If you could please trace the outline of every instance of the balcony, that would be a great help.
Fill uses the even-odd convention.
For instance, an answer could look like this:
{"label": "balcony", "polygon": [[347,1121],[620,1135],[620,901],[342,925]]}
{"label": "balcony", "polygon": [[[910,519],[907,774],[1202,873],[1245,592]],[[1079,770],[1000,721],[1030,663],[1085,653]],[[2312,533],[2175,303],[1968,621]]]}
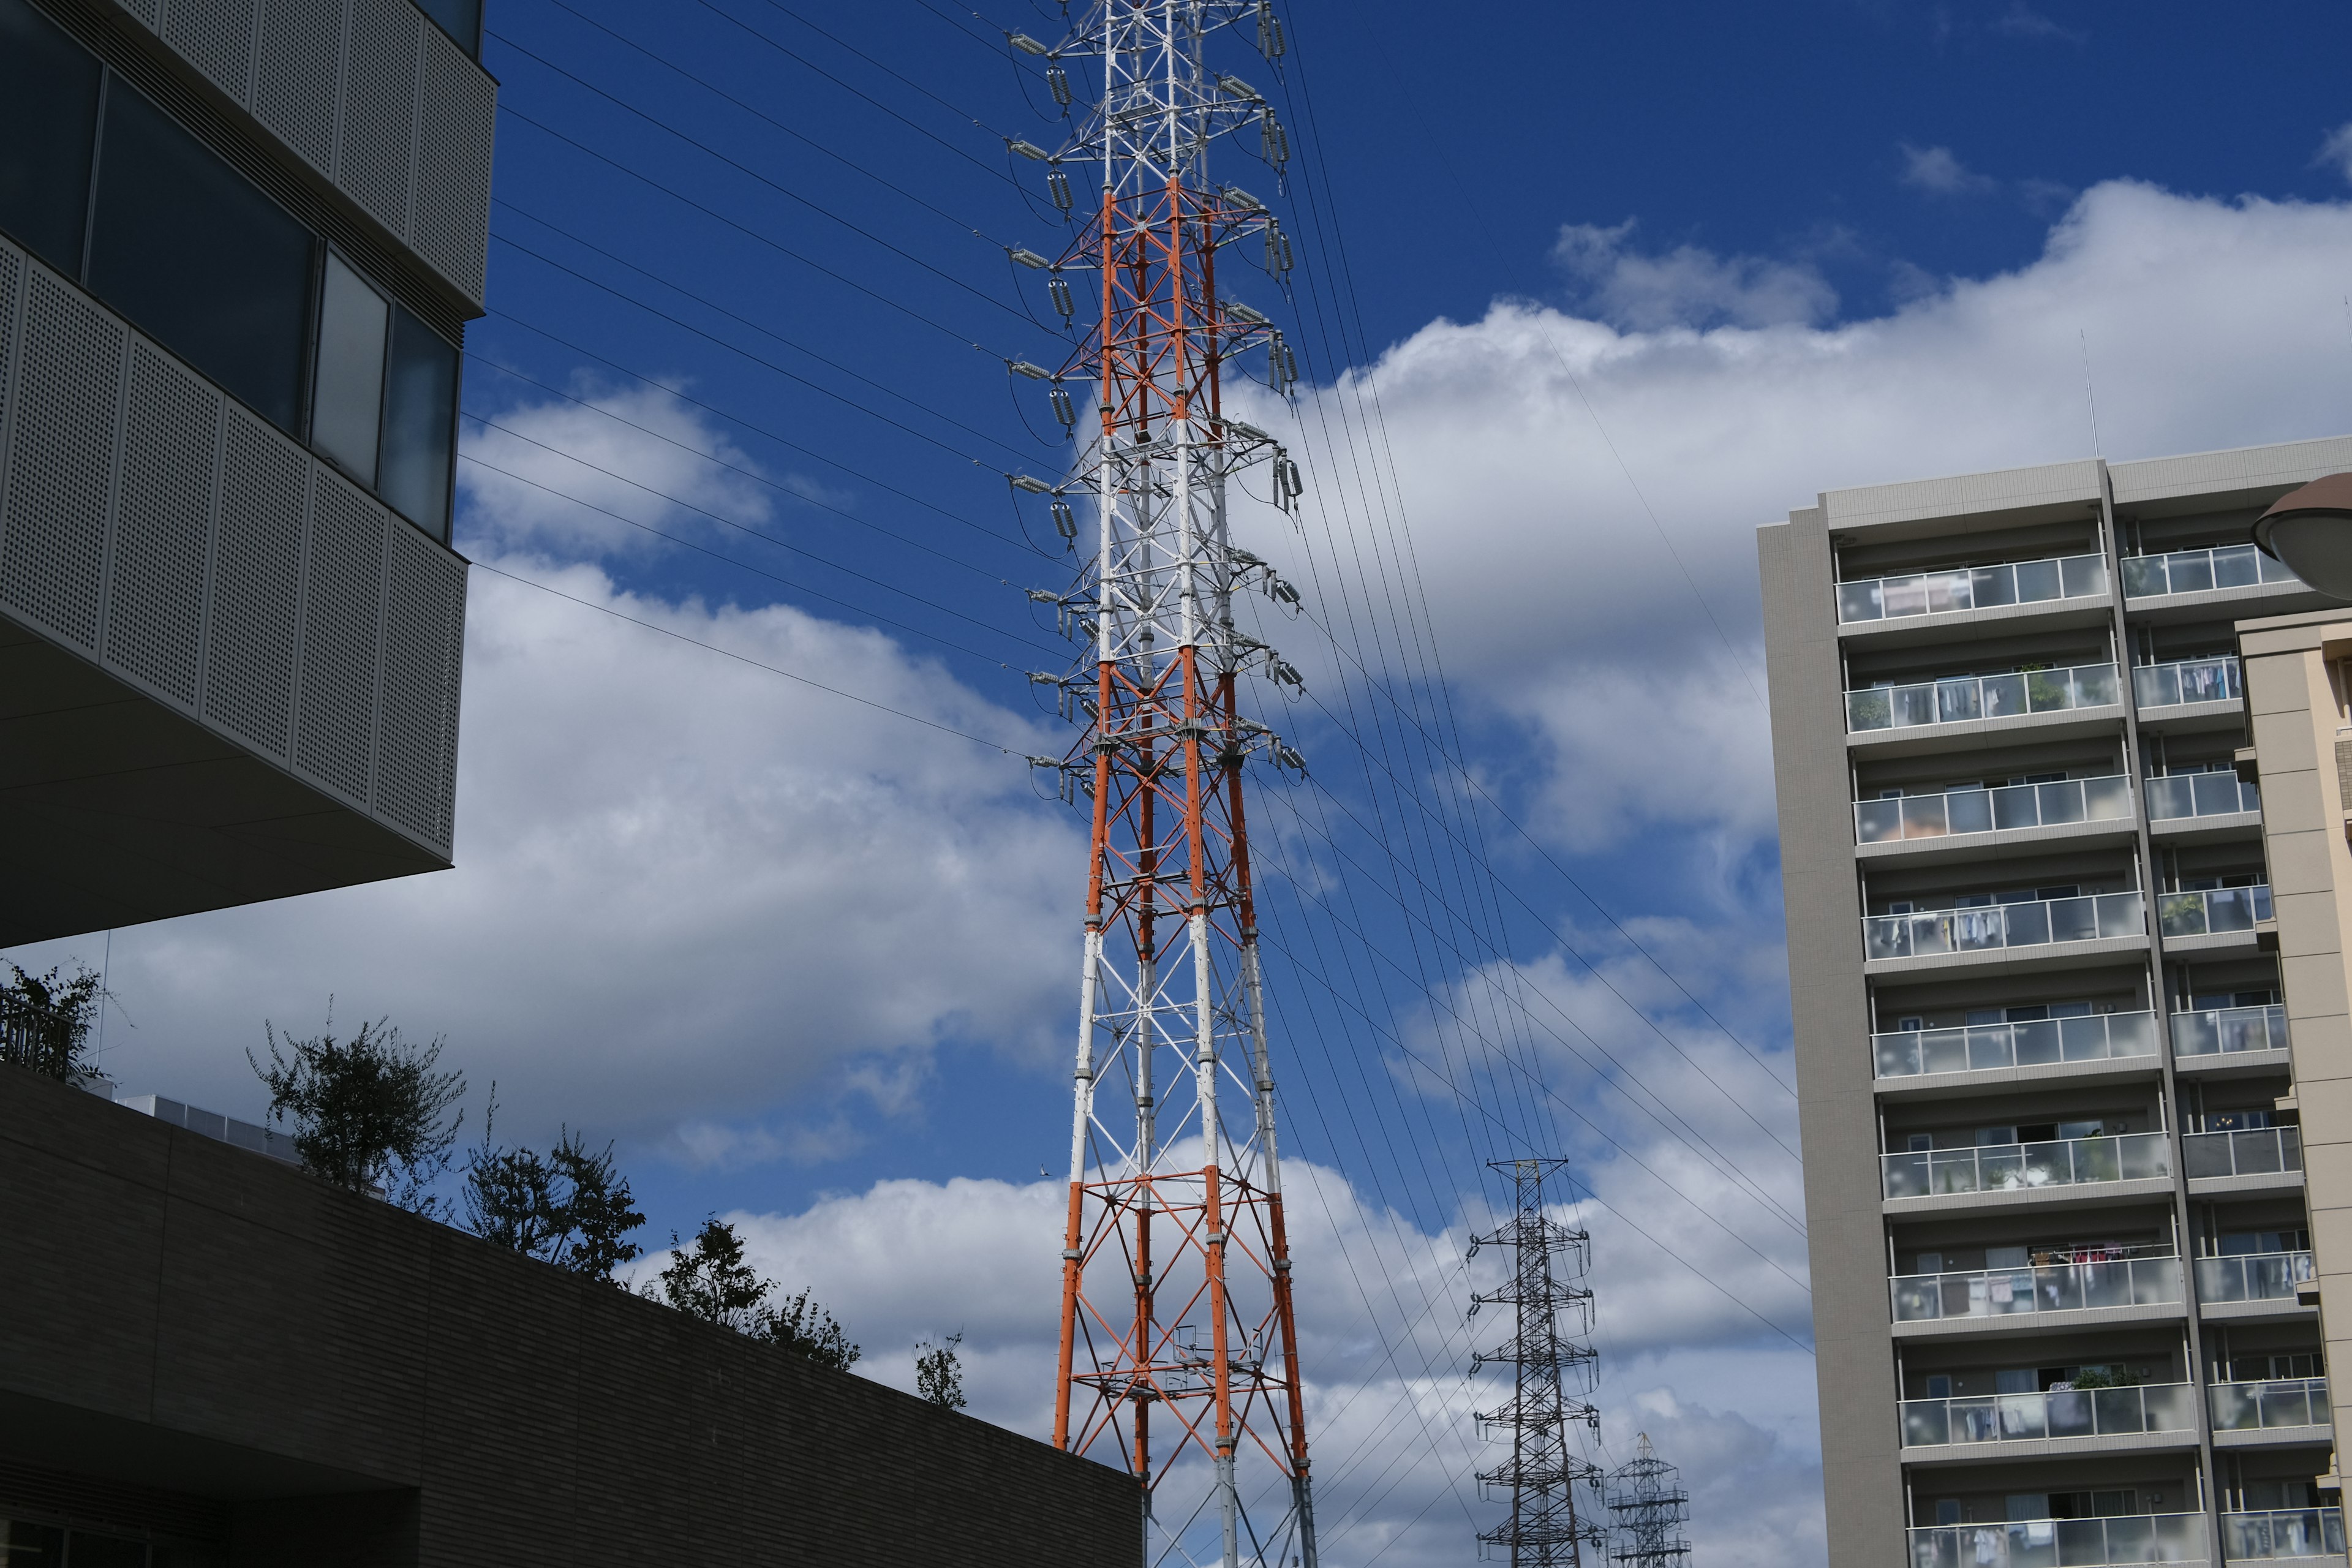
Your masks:
{"label": "balcony", "polygon": [[2179,1305],[2183,1300],[2180,1258],[2169,1257],[2041,1264],[2021,1268],[1895,1277],[1891,1282],[1894,1321],[1897,1324],[2002,1320],[2026,1326],[2048,1314]]}
{"label": "balcony", "polygon": [[1837,586],[1838,619],[1843,627],[1928,616],[2056,604],[2067,600],[2103,600],[2108,593],[2107,565],[2102,555],[2089,554],[1979,567],[1965,567],[1841,583]]}
{"label": "balcony", "polygon": [[1856,689],[1846,694],[1850,732],[1858,733],[2027,717],[2112,706],[2119,701],[2118,671],[2112,662],[2060,668],[1948,678],[1925,682]]}
{"label": "balcony", "polygon": [[2121,774],[2098,777],[1914,795],[1854,803],[1856,842],[1867,851],[1872,847],[1996,834],[2032,835],[2034,838],[2076,836],[2053,831],[2110,822],[2120,833],[2133,830],[2130,781]]}
{"label": "balcony", "polygon": [[2271,889],[2266,884],[2245,887],[2166,893],[2158,895],[2158,925],[2167,951],[2251,946],[2258,942],[2258,923],[2273,919]]}
{"label": "balcony", "polygon": [[2281,1437],[2309,1441],[2317,1436],[2311,1429],[2333,1426],[2326,1378],[2217,1383],[2208,1389],[2213,1431],[2216,1435],[2271,1432]]}
{"label": "balcony", "polygon": [[2194,1440],[2197,1420],[2197,1386],[2186,1383],[2092,1389],[2051,1390],[2041,1393],[1903,1401],[1902,1410],[1903,1446],[1907,1448],[2032,1443],[2171,1433]]}
{"label": "balcony", "polygon": [[2298,1186],[2302,1182],[2303,1158],[2299,1126],[2282,1126],[2245,1130],[2187,1133],[2182,1138],[2183,1166],[2191,1192]]}
{"label": "balcony", "polygon": [[2317,1278],[2310,1251],[2282,1252],[2208,1257],[2196,1259],[2195,1276],[2200,1306],[2208,1309],[2218,1305],[2272,1302],[2296,1303],[2296,1287]]}
{"label": "balcony", "polygon": [[1911,1529],[1908,1532],[1911,1568],[2116,1568],[2120,1565],[2201,1563],[2207,1559],[2206,1515],[2198,1512],[1979,1523]]}
{"label": "balcony", "polygon": [[2347,1549],[2340,1508],[2228,1513],[2221,1514],[2222,1555],[2229,1562],[2271,1559],[2343,1557]]}
{"label": "balcony", "polygon": [[2241,781],[2231,771],[2148,777],[2144,782],[2149,819],[2156,833],[2172,838],[2184,837],[2200,826],[2221,826],[2230,819],[2258,819],[2261,806],[2258,786]]}
{"label": "balcony", "polygon": [[2146,936],[2145,909],[2140,892],[2129,891],[1906,913],[1866,916],[1863,920],[1866,962],[1965,959],[1972,955],[1991,958],[2022,950],[2047,949],[2094,942],[2123,942]]}
{"label": "balcony", "polygon": [[2120,564],[2127,601],[2275,585],[2302,588],[2301,581],[2282,563],[2248,543],[2123,558]]}
{"label": "balcony", "polygon": [[2239,661],[2233,654],[2134,667],[2131,672],[2134,701],[2143,722],[2179,721],[2182,727],[2200,728],[2235,721],[2243,693]]}
{"label": "balcony", "polygon": [[2025,1193],[2131,1182],[2171,1180],[2170,1150],[2166,1133],[2147,1132],[1890,1153],[1882,1155],[1883,1197],[1895,1200]]}
{"label": "balcony", "polygon": [[2168,1016],[2175,1065],[2180,1070],[2204,1073],[2238,1068],[2253,1072],[2274,1070],[2283,1066],[2289,1041],[2284,1005],[2176,1012]]}
{"label": "balcony", "polygon": [[1876,1078],[1892,1079],[2129,1060],[2153,1065],[2157,1048],[2153,1014],[2140,1011],[1945,1028],[1884,1032],[1872,1036]]}

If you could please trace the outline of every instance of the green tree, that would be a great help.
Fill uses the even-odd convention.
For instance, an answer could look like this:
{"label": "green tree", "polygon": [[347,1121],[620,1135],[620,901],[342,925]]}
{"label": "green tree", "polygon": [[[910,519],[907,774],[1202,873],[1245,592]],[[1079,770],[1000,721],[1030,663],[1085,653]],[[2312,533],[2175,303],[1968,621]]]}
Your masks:
{"label": "green tree", "polygon": [[467,1153],[460,1195],[464,1226],[493,1243],[589,1277],[610,1279],[614,1268],[642,1255],[639,1247],[624,1237],[646,1221],[635,1208],[628,1183],[616,1171],[609,1143],[602,1152],[590,1151],[582,1135],[565,1128],[556,1146],[545,1156],[527,1148],[499,1146],[493,1142],[496,1105],[494,1085],[481,1144]]}
{"label": "green tree", "polygon": [[0,984],[0,1059],[68,1082],[92,1068],[87,1052],[89,1032],[103,996],[100,975],[80,966],[73,976],[66,978],[60,965],[37,976],[10,963],[13,981]]}
{"label": "green tree", "polygon": [[761,1277],[746,1259],[743,1245],[732,1226],[711,1215],[688,1247],[673,1233],[669,1265],[644,1288],[644,1294],[688,1314],[779,1345],[823,1365],[845,1372],[862,1353],[830,1313],[813,1301],[806,1288],[779,1307],[769,1305],[777,1286]]}
{"label": "green tree", "polygon": [[467,1090],[461,1073],[436,1068],[446,1042],[440,1036],[421,1047],[405,1042],[385,1019],[364,1025],[347,1040],[333,1036],[331,1014],[326,1030],[310,1038],[280,1037],[266,1024],[269,1058],[267,1067],[248,1051],[248,1061],[272,1093],[268,1112],[274,1121],[292,1121],[296,1151],[306,1169],[350,1191],[373,1191],[412,1212],[437,1215],[442,1205],[429,1190],[451,1162],[462,1115],[447,1115]]}
{"label": "green tree", "polygon": [[950,1410],[963,1410],[968,1403],[961,1378],[959,1348],[963,1335],[959,1331],[935,1342],[928,1339],[918,1342],[914,1350],[918,1395],[930,1403]]}

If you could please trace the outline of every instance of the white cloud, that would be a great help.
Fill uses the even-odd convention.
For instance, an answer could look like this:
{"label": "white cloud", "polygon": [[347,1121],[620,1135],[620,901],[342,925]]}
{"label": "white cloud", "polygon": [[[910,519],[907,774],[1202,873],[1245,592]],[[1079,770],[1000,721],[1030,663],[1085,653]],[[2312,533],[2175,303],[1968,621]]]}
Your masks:
{"label": "white cloud", "polygon": [[2029,39],[2053,39],[2082,45],[2089,41],[2088,30],[2067,27],[2025,4],[2023,0],[2011,0],[2011,6],[1992,24],[1995,31],[2010,37]]}
{"label": "white cloud", "polygon": [[1560,231],[1552,256],[1579,287],[1581,304],[1609,322],[1634,331],[1727,322],[1746,328],[1825,320],[1835,313],[1838,297],[1818,270],[1807,264],[1747,257],[1725,257],[1687,244],[1660,255],[1642,255],[1626,245],[1635,225],[1629,220],[1613,227],[1567,224]]}
{"label": "white cloud", "polygon": [[2352,182],[2352,122],[2347,122],[2332,131],[2325,139],[2314,161],[2335,167],[2348,182]]}
{"label": "white cloud", "polygon": [[1969,170],[1948,146],[1920,147],[1906,142],[1898,144],[1906,164],[1900,178],[1902,184],[1935,194],[1951,195],[1981,194],[1995,190],[1998,183],[1988,176]]}

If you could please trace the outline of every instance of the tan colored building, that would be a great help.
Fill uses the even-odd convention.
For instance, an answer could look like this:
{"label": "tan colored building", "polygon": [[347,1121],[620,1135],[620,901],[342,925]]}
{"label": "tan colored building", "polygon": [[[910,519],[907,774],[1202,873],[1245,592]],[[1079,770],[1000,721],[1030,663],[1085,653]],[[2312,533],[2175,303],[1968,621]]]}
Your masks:
{"label": "tan colored building", "polygon": [[2336,900],[2352,864],[2334,748],[2343,716],[2330,630],[2352,656],[2352,615],[2252,547],[2252,521],[2284,493],[2352,466],[2352,437],[2128,463],[2084,462],[1832,492],[1759,533],[1807,1195],[1832,1568],[2056,1568],[2282,1559],[2343,1563],[2328,1361],[2316,1302],[2331,1273],[2351,1269],[2351,1155],[2352,1088],[2352,1034]]}

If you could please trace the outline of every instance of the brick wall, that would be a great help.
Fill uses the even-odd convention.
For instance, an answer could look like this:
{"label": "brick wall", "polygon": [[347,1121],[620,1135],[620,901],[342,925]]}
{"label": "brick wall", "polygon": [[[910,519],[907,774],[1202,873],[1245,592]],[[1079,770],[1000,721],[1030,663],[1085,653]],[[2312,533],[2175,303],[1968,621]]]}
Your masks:
{"label": "brick wall", "polygon": [[42,1510],[25,1466],[87,1479],[89,1496],[128,1488],[221,1503],[230,1563],[462,1565],[644,1561],[1117,1568],[1140,1561],[1133,1484],[1109,1469],[543,1265],[17,1069],[0,1068],[0,1263],[10,1286],[0,1319],[0,1509]]}

